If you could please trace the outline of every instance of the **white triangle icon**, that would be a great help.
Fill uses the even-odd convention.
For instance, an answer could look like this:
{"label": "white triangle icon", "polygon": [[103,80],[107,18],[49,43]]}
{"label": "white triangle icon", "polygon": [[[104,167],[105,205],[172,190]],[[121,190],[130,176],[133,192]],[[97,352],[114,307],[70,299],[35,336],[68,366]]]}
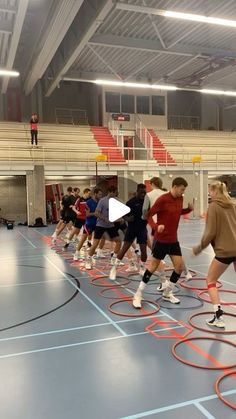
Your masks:
{"label": "white triangle icon", "polygon": [[113,222],[121,218],[130,212],[130,208],[116,199],[114,198],[110,198],[109,201],[109,212],[108,217],[110,222]]}

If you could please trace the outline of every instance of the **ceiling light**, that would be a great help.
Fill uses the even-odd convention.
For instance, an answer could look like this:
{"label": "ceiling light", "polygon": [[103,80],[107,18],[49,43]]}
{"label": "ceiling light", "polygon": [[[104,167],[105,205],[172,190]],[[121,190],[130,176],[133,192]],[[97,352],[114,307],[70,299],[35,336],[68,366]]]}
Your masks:
{"label": "ceiling light", "polygon": [[0,69],[0,76],[16,77],[17,77],[21,74],[19,72],[11,70]]}
{"label": "ceiling light", "polygon": [[186,13],[170,11],[165,11],[163,9],[161,15],[166,16],[164,17],[174,18],[192,21],[203,23],[214,24],[224,26],[232,27],[236,28],[236,21],[234,20],[222,19],[223,18],[208,17],[203,15],[199,15]]}
{"label": "ceiling light", "polygon": [[200,91],[202,93],[218,95],[235,96],[236,96],[236,91],[225,91],[221,90],[205,89],[199,89],[201,90],[197,90],[195,91]]}
{"label": "ceiling light", "polygon": [[175,86],[167,85],[159,85],[143,83],[139,83],[125,82],[120,81],[100,80],[95,80],[94,83],[101,85],[115,86],[120,87],[142,88],[148,88],[162,90],[175,90],[179,89]]}

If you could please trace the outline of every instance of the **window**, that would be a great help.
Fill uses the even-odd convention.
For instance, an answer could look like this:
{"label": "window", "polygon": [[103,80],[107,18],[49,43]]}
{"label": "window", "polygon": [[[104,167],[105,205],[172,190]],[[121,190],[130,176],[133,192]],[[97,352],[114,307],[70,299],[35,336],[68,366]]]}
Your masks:
{"label": "window", "polygon": [[163,96],[152,96],[152,115],[165,115],[165,97]]}
{"label": "window", "polygon": [[115,112],[120,113],[120,94],[118,93],[110,92],[106,92],[105,96],[106,106],[106,112]]}
{"label": "window", "polygon": [[137,96],[137,113],[142,114],[148,114],[150,113],[149,100],[149,96]]}
{"label": "window", "polygon": [[124,113],[134,113],[134,97],[133,95],[123,94],[121,96],[121,112]]}

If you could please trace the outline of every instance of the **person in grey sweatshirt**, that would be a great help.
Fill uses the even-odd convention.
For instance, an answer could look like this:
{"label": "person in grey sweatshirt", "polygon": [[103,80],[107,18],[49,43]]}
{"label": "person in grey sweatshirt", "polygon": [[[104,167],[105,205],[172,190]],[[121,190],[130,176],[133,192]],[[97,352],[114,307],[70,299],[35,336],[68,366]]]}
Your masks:
{"label": "person in grey sweatshirt", "polygon": [[207,321],[208,325],[220,328],[225,328],[225,323],[223,317],[223,311],[221,307],[218,291],[216,287],[217,281],[226,270],[232,262],[236,272],[236,201],[229,196],[226,186],[223,182],[215,181],[209,186],[209,193],[211,198],[211,202],[208,209],[205,229],[200,244],[192,248],[193,255],[197,255],[210,244],[212,245],[215,255],[215,257],[212,261],[207,274],[207,285],[210,298],[213,305],[214,314],[213,318]]}

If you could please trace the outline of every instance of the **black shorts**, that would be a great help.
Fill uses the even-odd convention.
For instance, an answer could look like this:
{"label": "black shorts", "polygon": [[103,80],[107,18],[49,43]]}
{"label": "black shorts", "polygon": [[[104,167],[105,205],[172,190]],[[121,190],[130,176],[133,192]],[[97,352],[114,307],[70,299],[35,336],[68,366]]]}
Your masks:
{"label": "black shorts", "polygon": [[228,257],[224,258],[220,257],[215,257],[216,260],[224,264],[229,265],[234,262],[236,262],[236,256],[232,257]]}
{"label": "black shorts", "polygon": [[155,243],[153,247],[152,254],[155,259],[163,260],[164,259],[166,255],[175,256],[182,256],[181,248],[180,247],[179,242],[171,243],[165,243],[157,241],[155,241]]}
{"label": "black shorts", "polygon": [[85,222],[85,219],[76,218],[74,222],[74,227],[80,229],[84,226]]}
{"label": "black shorts", "polygon": [[62,219],[65,224],[68,224],[70,222],[74,223],[75,219],[75,217],[69,216],[64,215],[63,219]]}
{"label": "black shorts", "polygon": [[88,226],[86,223],[83,228],[83,234],[85,234],[89,236],[95,231],[96,226]]}
{"label": "black shorts", "polygon": [[124,223],[118,222],[114,222],[114,225],[116,229],[117,233],[118,236],[118,232],[120,229],[123,233],[124,232],[127,230],[127,225],[124,221]]}
{"label": "black shorts", "polygon": [[108,228],[104,227],[96,226],[94,235],[94,239],[96,239],[100,240],[105,232],[106,233],[109,235],[110,239],[119,238],[119,237],[117,233],[117,229],[114,227],[110,227]]}
{"label": "black shorts", "polygon": [[147,244],[147,230],[145,225],[145,227],[135,228],[128,226],[127,230],[125,234],[124,241],[125,242],[133,243],[134,240],[137,239],[137,243],[140,244]]}
{"label": "black shorts", "polygon": [[61,210],[60,214],[60,218],[62,221],[65,217],[65,212],[62,210]]}

